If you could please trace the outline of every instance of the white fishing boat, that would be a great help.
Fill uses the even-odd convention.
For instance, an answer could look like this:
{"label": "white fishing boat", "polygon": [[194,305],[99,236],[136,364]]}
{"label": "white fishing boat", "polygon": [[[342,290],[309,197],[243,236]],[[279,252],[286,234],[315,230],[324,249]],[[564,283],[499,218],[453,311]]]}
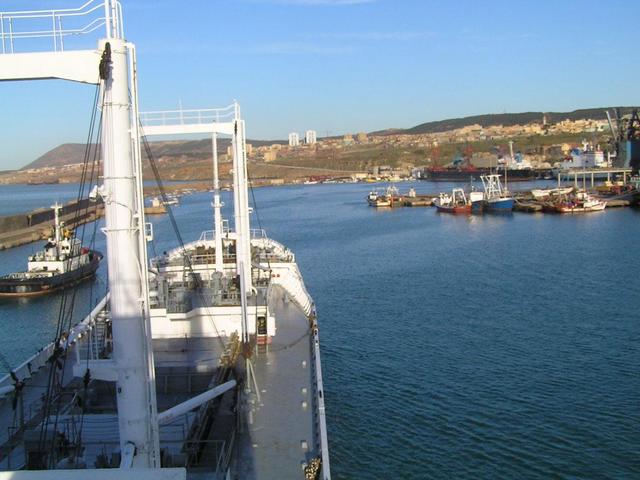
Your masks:
{"label": "white fishing boat", "polygon": [[570,186],[568,187],[563,187],[543,189],[532,189],[531,193],[534,198],[538,200],[547,198],[553,196],[565,195],[571,193],[574,187]]}
{"label": "white fishing boat", "polygon": [[[157,112],[138,114],[135,46],[123,38],[121,4],[114,0],[91,0],[78,9],[0,13],[0,21],[12,24],[11,33],[2,32],[3,52],[0,56],[0,80],[63,79],[97,85],[100,128],[103,165],[102,185],[96,189],[104,202],[109,292],[82,322],[67,330],[63,325],[68,312],[61,312],[54,341],[0,379],[0,395],[11,401],[0,402],[0,470],[7,470],[11,479],[186,479],[330,478],[330,473],[318,331],[314,304],[304,285],[292,251],[250,227],[244,120],[236,103],[226,109],[200,110],[193,116],[181,109],[178,117],[164,111],[157,123]],[[213,230],[154,259],[149,267],[146,244],[153,239],[153,229],[145,222],[140,151],[148,136],[164,133],[210,134],[213,144]],[[230,136],[233,153],[233,229],[222,220],[217,164],[217,135]],[[64,38],[105,28],[97,49],[62,51]],[[17,52],[18,40],[53,39],[53,51]],[[33,20],[52,19],[52,32],[19,27]],[[85,19],[84,26],[64,29],[63,25]]]}
{"label": "white fishing boat", "polygon": [[555,208],[558,213],[583,213],[588,212],[601,211],[605,209],[607,202],[599,199],[591,195],[585,191],[580,191],[557,203]]}

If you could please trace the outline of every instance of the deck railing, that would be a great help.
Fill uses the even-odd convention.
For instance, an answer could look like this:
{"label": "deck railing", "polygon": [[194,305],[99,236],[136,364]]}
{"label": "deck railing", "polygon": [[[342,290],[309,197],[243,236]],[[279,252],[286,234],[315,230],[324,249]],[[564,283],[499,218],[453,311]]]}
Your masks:
{"label": "deck railing", "polygon": [[121,4],[116,0],[89,0],[80,7],[61,9],[5,12],[0,12],[0,41],[2,54],[11,54],[21,52],[47,51],[61,52],[65,50],[65,41],[71,37],[84,36],[99,30],[104,26],[106,38],[120,38],[124,36],[122,21],[122,11]]}
{"label": "deck railing", "polygon": [[178,125],[191,125],[217,123],[230,122],[237,118],[237,104],[233,104],[226,107],[213,109],[185,109],[157,111],[140,112],[139,117],[143,126]]}

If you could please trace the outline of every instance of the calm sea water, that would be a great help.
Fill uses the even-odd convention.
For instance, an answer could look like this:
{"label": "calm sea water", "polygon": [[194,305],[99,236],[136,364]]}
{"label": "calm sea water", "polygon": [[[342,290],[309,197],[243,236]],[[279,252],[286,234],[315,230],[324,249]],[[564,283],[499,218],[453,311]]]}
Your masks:
{"label": "calm sea water", "polygon": [[[364,202],[369,185],[320,185],[256,189],[257,210],[252,226],[262,225],[272,237],[292,248],[318,307],[333,475],[340,479],[504,478],[545,479],[640,478],[640,328],[638,317],[640,298],[639,250],[640,210],[624,209],[574,216],[520,214],[492,216],[451,216],[426,208],[377,211]],[[0,351],[13,363],[52,338],[59,300],[54,298],[0,304]],[[195,239],[211,219],[209,193],[186,196],[175,210],[185,240]],[[0,252],[0,268],[5,272],[22,268],[36,244]],[[151,254],[176,245],[166,216],[154,218],[156,237]],[[103,266],[97,281],[83,286],[77,314],[82,315],[105,287]],[[413,183],[418,192],[451,188],[444,184]],[[44,198],[41,206],[47,206],[54,198]],[[96,246],[105,248],[101,234]]]}

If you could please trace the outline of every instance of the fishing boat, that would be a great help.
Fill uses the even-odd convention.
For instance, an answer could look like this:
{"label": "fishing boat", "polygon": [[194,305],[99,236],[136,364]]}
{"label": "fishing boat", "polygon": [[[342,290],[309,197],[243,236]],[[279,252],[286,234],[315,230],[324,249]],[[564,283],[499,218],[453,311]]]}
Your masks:
{"label": "fishing boat", "polygon": [[399,206],[403,204],[403,199],[398,190],[395,186],[389,185],[383,194],[376,190],[370,192],[367,196],[367,201],[370,206],[379,208],[384,207],[388,207]]}
{"label": "fishing boat", "polygon": [[559,213],[581,213],[605,210],[607,202],[606,201],[602,201],[591,195],[585,191],[580,191],[569,197],[566,200],[559,202],[555,205],[555,210]]}
{"label": "fishing boat", "polygon": [[[9,470],[11,479],[34,478],[32,470],[52,470],[36,478],[144,480],[302,478],[330,480],[330,470],[318,325],[314,303],[304,284],[293,252],[260,230],[251,230],[247,174],[245,125],[238,103],[227,108],[142,114],[138,111],[135,45],[123,38],[121,5],[115,0],[92,0],[78,9],[0,13],[0,20],[14,25],[9,35],[3,29],[2,40],[11,39],[11,52],[0,54],[0,80],[60,78],[96,85],[96,116],[91,145],[100,143],[104,183],[96,189],[104,202],[109,292],[76,326],[67,327],[75,296],[62,303],[54,340],[0,379],[0,405],[0,470]],[[146,139],[155,134],[209,134],[213,144],[213,228],[187,244],[176,231],[177,247],[147,262],[147,244],[153,241],[153,227],[145,222],[141,160],[144,147],[155,172],[155,163]],[[217,156],[217,135],[231,136],[233,168],[233,226],[222,218]],[[106,32],[96,49],[58,52],[63,37],[102,29]],[[53,51],[14,54],[14,45],[23,38],[54,39]],[[34,20],[53,19],[54,32],[17,27]],[[85,17],[87,26],[64,30],[62,25]],[[167,197],[158,181],[163,201]]]}
{"label": "fishing boat", "polygon": [[391,201],[383,194],[377,191],[371,191],[367,196],[367,201],[370,206],[379,208],[380,207],[391,207]]}
{"label": "fishing boat", "polygon": [[438,198],[434,199],[434,204],[439,212],[457,214],[470,214],[472,210],[472,203],[467,198],[462,188],[454,188],[451,194],[444,193],[440,193]]}
{"label": "fishing boat", "polygon": [[489,174],[480,177],[484,188],[483,205],[483,209],[487,211],[495,211],[506,212],[513,211],[514,199],[507,189],[502,187],[500,178],[501,176],[497,174]]}
{"label": "fishing boat", "polygon": [[60,219],[61,205],[56,204],[52,206],[54,213],[53,235],[49,237],[43,249],[28,257],[27,271],[12,273],[0,277],[0,297],[25,297],[36,296],[50,293],[66,288],[93,277],[100,264],[102,257],[101,253],[82,246],[81,241],[76,238],[72,230],[64,228],[64,224]]}
{"label": "fishing boat", "polygon": [[570,194],[573,190],[573,186],[568,187],[563,187],[543,189],[532,189],[531,193],[535,200],[539,200],[553,196]]}

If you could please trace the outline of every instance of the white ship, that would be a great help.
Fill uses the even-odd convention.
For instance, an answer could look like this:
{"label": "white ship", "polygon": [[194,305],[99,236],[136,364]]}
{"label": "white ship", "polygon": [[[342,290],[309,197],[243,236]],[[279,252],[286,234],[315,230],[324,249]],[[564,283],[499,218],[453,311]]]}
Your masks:
{"label": "white ship", "polygon": [[[0,380],[0,469],[12,472],[5,478],[99,479],[330,479],[330,471],[318,334],[314,304],[305,287],[291,250],[250,227],[246,166],[245,127],[237,103],[226,109],[199,111],[188,121],[183,110],[177,123],[166,111],[159,122],[155,111],[142,116],[138,113],[135,46],[123,39],[121,4],[114,0],[92,0],[77,9],[0,13],[3,26],[0,80],[65,79],[101,86],[103,183],[97,190],[104,203],[109,293],[82,322],[67,330],[60,318],[55,339]],[[168,133],[210,133],[213,142],[214,182],[214,229],[148,263],[146,243],[152,236],[152,228],[145,223],[142,189],[141,136]],[[231,229],[221,217],[220,189],[217,174],[217,135],[231,136],[234,166],[234,221]],[[97,49],[66,51],[63,46],[66,38],[105,29]],[[21,52],[17,48],[23,39],[52,41],[51,51]],[[21,26],[45,19],[53,30]]]}

